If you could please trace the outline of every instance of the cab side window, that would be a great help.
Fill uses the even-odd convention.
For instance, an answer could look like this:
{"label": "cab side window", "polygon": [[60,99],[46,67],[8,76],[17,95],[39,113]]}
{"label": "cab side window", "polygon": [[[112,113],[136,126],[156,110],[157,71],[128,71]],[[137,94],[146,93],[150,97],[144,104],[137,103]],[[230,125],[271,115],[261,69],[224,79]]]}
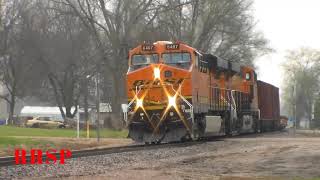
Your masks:
{"label": "cab side window", "polygon": [[257,74],[253,71],[247,71],[249,72],[244,72],[243,74],[243,78],[247,81],[257,81]]}
{"label": "cab side window", "polygon": [[246,72],[245,74],[245,78],[247,81],[251,80],[251,76],[250,72]]}
{"label": "cab side window", "polygon": [[208,71],[208,62],[206,61],[204,61],[203,56],[201,56],[197,55],[196,62],[196,66],[198,67],[198,71],[203,73],[207,73]]}
{"label": "cab side window", "polygon": [[196,52],[195,54],[195,67],[198,68],[199,66],[199,56]]}

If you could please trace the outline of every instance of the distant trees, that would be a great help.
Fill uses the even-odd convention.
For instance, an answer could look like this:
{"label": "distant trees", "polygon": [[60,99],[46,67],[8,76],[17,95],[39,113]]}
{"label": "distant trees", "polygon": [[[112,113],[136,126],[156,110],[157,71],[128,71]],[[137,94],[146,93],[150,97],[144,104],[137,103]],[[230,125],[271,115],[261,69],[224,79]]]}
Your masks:
{"label": "distant trees", "polygon": [[[6,2],[3,14],[0,37],[0,70],[1,84],[4,85],[7,93],[0,95],[1,98],[7,101],[10,107],[9,119],[13,120],[14,111],[17,98],[24,98],[28,96],[36,96],[43,100],[56,104],[60,109],[63,118],[73,118],[76,114],[79,103],[80,95],[83,90],[82,84],[86,77],[94,72],[93,66],[95,66],[94,55],[96,52],[92,46],[90,36],[87,30],[76,16],[65,15],[53,10],[55,7],[50,5],[49,1],[34,1],[15,0]],[[64,8],[60,7],[61,11]]]}
{"label": "distant trees", "polygon": [[36,37],[33,42],[33,46],[38,50],[39,57],[38,62],[46,71],[44,75],[47,79],[49,86],[47,88],[51,90],[55,103],[59,108],[63,118],[74,118],[77,112],[80,99],[82,92],[88,92],[83,90],[83,85],[87,76],[95,72],[96,65],[95,56],[96,51],[92,46],[91,36],[81,21],[78,16],[73,16],[69,14],[61,13],[63,11],[68,11],[68,6],[61,7],[51,3],[48,1],[38,1],[35,5],[35,10],[33,14],[39,22],[32,27],[34,27],[33,31]]}
{"label": "distant trees", "polygon": [[311,120],[312,110],[312,106],[317,98],[319,92],[320,84],[320,51],[312,49],[306,48],[302,48],[297,50],[289,51],[286,59],[286,63],[282,66],[284,67],[285,75],[283,91],[283,98],[285,106],[290,115],[297,118],[297,123],[298,127],[301,119]]}
{"label": "distant trees", "polygon": [[318,121],[318,124],[320,124],[320,91],[316,96],[315,100],[314,109],[314,119]]}
{"label": "distant trees", "polygon": [[312,125],[312,128],[318,128],[319,130],[320,126],[320,91],[315,99],[314,108],[314,117]]}
{"label": "distant trees", "polygon": [[[192,0],[189,4],[175,8],[169,9],[168,12],[162,13],[157,17],[158,22],[156,29],[160,29],[168,35],[170,39],[177,40],[181,40],[200,50],[213,53],[225,59],[252,65],[255,58],[261,54],[269,52],[271,49],[267,47],[267,41],[262,34],[254,30],[255,22],[251,12],[253,1],[249,0],[231,0],[227,1],[215,0]],[[181,4],[181,0],[168,0],[167,3],[168,7],[173,7]]]}

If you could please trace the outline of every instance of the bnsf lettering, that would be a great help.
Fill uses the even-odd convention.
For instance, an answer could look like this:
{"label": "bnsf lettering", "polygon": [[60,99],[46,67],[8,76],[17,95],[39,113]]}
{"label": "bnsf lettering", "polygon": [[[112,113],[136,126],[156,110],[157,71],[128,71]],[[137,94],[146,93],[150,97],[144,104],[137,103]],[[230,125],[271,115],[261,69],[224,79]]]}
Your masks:
{"label": "bnsf lettering", "polygon": [[139,86],[144,85],[144,80],[136,80],[133,84],[133,86]]}
{"label": "bnsf lettering", "polygon": [[182,84],[182,83],[184,79],[179,79],[177,82],[177,84]]}
{"label": "bnsf lettering", "polygon": [[175,83],[177,81],[174,79],[165,79],[167,80],[163,80],[167,83],[172,84],[179,84],[177,83],[179,82]]}
{"label": "bnsf lettering", "polygon": [[[144,85],[145,86],[150,84],[153,83],[152,85],[159,85],[160,83],[160,81],[159,80],[155,81],[147,80],[136,80],[133,84],[133,86],[140,86]],[[177,85],[181,84],[184,80],[183,78],[179,79],[165,79],[164,82],[167,83],[175,85]]]}

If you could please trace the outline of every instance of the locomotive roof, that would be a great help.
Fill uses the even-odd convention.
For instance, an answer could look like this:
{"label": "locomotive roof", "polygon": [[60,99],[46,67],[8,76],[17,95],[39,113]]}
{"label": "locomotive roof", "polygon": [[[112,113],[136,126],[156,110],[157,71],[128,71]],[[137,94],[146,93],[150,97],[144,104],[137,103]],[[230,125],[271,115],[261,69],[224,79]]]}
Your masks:
{"label": "locomotive roof", "polygon": [[209,66],[214,66],[218,68],[220,70],[230,70],[234,72],[239,73],[241,72],[241,67],[240,63],[236,62],[232,62],[232,61],[225,60],[217,56],[210,54],[203,54],[204,59],[208,62]]}

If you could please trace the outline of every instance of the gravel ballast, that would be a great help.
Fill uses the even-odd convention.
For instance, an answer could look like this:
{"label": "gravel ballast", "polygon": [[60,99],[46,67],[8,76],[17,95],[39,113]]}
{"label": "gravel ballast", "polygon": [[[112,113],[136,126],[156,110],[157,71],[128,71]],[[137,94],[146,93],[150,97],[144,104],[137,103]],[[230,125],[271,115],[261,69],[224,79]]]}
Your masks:
{"label": "gravel ballast", "polygon": [[66,165],[33,165],[0,167],[0,179],[26,179],[33,178],[84,179],[150,179],[154,180],[161,179],[226,179],[230,178],[241,179],[278,179],[307,178],[320,177],[320,137],[312,137],[296,136],[292,137],[287,133],[273,133],[269,135],[263,135],[256,137],[251,135],[246,137],[226,139],[222,141],[207,142],[186,147],[175,147],[155,149],[95,156],[70,159],[66,160]]}

